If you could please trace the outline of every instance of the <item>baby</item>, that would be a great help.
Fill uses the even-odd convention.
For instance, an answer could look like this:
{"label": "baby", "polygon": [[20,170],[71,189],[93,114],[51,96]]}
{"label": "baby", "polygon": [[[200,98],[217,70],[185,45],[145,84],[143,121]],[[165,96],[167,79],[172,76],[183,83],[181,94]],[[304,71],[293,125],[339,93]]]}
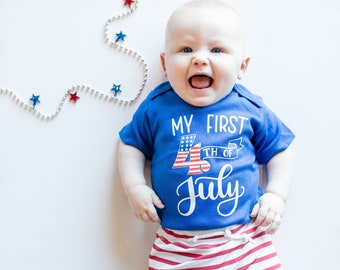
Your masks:
{"label": "baby", "polygon": [[[245,27],[240,14],[221,0],[194,0],[183,5],[173,12],[167,23],[165,51],[161,55],[161,63],[167,80],[155,88],[142,103],[134,115],[132,121],[121,130],[118,151],[119,168],[123,187],[132,209],[137,217],[146,222],[159,222],[160,226],[149,258],[149,269],[281,269],[281,265],[270,236],[280,225],[290,185],[292,156],[291,144],[295,136],[264,103],[260,98],[236,82],[244,76],[250,59],[245,52]],[[144,174],[144,166],[147,159],[151,161],[151,188],[147,185]],[[268,183],[264,191],[259,185],[260,165],[264,165]]]}

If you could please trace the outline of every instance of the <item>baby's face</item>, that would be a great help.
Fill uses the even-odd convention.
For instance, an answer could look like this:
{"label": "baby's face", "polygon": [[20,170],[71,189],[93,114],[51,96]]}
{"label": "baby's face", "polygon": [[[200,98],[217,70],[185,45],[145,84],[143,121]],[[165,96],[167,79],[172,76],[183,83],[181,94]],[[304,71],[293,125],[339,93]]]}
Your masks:
{"label": "baby's face", "polygon": [[176,93],[186,102],[195,106],[207,106],[215,103],[227,95],[232,89],[237,79],[240,79],[247,67],[249,59],[244,57],[244,31],[242,22],[238,14],[231,10],[227,9],[202,9],[186,7],[177,10],[169,20],[167,31],[165,52],[161,56],[161,60],[164,71]]}

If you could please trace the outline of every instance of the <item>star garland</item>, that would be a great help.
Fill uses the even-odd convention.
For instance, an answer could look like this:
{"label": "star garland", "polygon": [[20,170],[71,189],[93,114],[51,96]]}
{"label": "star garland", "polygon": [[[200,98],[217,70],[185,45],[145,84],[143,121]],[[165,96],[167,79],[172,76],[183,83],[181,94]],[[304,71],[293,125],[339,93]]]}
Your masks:
{"label": "star garland", "polygon": [[70,102],[76,103],[80,97],[77,93],[81,91],[110,102],[114,102],[127,105],[135,102],[141,94],[147,81],[148,73],[147,65],[144,59],[136,52],[122,45],[126,36],[121,30],[113,40],[108,33],[109,31],[109,25],[114,22],[122,19],[134,13],[138,6],[139,0],[124,0],[124,6],[128,8],[128,10],[123,12],[108,19],[105,24],[104,31],[104,40],[110,47],[123,53],[136,60],[142,68],[143,72],[143,78],[141,84],[134,97],[130,99],[122,99],[117,96],[122,92],[120,84],[114,83],[112,88],[109,90],[113,91],[113,95],[105,94],[87,85],[78,85],[70,87],[63,95],[54,113],[48,115],[43,113],[36,109],[36,107],[40,102],[40,95],[32,94],[32,97],[26,102],[15,94],[15,92],[7,88],[0,88],[0,96],[4,95],[10,98],[19,106],[35,115],[42,120],[53,120],[61,111],[68,97]]}

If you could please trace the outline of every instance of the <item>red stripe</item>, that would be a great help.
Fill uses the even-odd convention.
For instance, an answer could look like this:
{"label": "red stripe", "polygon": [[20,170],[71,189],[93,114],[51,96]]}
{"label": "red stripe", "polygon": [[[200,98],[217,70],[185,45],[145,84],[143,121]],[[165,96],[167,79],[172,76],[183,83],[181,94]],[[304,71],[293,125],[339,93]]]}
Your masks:
{"label": "red stripe", "polygon": [[255,232],[258,228],[258,226],[254,226],[254,227],[248,229],[243,232],[247,234]]}
{"label": "red stripe", "polygon": [[[192,258],[196,258],[200,256],[201,255],[193,253],[185,252],[178,251],[176,252],[172,251],[171,254],[174,254],[183,256]],[[156,245],[153,245],[153,249],[158,251],[161,252],[169,252],[165,249],[163,249]]]}
{"label": "red stripe", "polygon": [[256,235],[252,236],[253,239],[256,239],[261,237],[267,234],[265,233],[267,232],[263,231],[261,232]]}
{"label": "red stripe", "polygon": [[273,266],[265,269],[263,270],[272,270],[281,269],[282,267],[280,263],[278,264]]}
{"label": "red stripe", "polygon": [[[254,260],[253,262],[246,265],[242,267],[237,269],[238,270],[244,270],[248,269],[249,266],[254,265],[261,262],[271,259],[278,256],[276,252],[273,252],[273,253],[260,257]],[[281,267],[281,264],[279,264],[263,269],[266,270],[270,270],[279,269],[276,267]]]}
{"label": "red stripe", "polygon": [[247,225],[248,224],[244,224],[242,225],[241,225],[231,230],[231,233],[234,234],[241,230],[241,229]]}
{"label": "red stripe", "polygon": [[192,166],[206,166],[204,167],[210,168],[210,164],[206,164],[208,163],[205,161],[200,160],[187,162],[184,163],[184,162],[176,160],[173,165],[173,168],[189,167]]}
{"label": "red stripe", "polygon": [[173,231],[166,228],[162,227],[162,230],[169,235],[174,237],[179,238],[188,239],[194,237],[191,235],[179,234]]}
{"label": "red stripe", "polygon": [[[149,257],[150,260],[158,261],[169,265],[176,265],[180,263],[172,261],[171,261],[163,258],[151,255]],[[151,269],[150,267],[149,269]]]}

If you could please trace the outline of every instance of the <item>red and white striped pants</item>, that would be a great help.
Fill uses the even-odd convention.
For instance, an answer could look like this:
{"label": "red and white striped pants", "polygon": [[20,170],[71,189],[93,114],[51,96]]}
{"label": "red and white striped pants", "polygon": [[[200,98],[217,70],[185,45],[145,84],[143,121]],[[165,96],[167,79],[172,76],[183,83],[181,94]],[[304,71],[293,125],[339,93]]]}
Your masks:
{"label": "red and white striped pants", "polygon": [[162,227],[157,231],[156,238],[149,257],[149,270],[158,269],[201,269],[207,270],[211,269],[240,270],[268,270],[281,269],[281,265],[276,251],[272,243],[270,235],[266,234],[264,227],[255,227],[252,223],[241,225],[237,225],[222,229],[203,231],[174,231]]}

